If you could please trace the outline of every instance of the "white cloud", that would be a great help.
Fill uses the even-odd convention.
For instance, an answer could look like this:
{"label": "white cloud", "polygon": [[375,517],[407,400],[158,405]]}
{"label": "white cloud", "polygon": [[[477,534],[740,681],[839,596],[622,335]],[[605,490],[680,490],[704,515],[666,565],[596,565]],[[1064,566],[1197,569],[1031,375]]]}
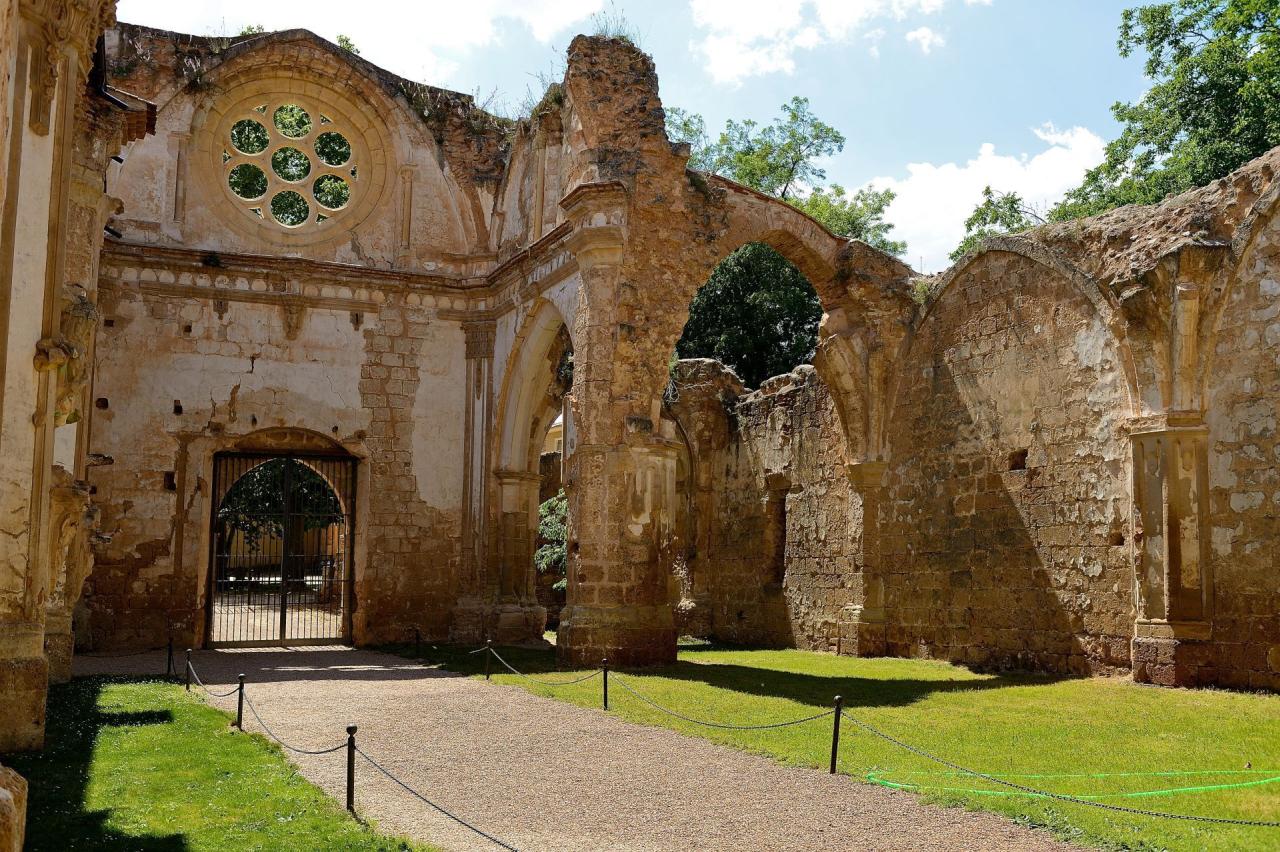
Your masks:
{"label": "white cloud", "polygon": [[1049,207],[1080,182],[1085,171],[1103,160],[1105,141],[1083,126],[1060,131],[1050,123],[1032,131],[1047,147],[1034,154],[999,154],[992,143],[983,143],[976,156],[964,163],[909,163],[906,177],[877,177],[869,182],[877,187],[893,189],[897,196],[886,212],[886,219],[895,225],[893,237],[908,241],[907,261],[921,272],[939,272],[950,263],[948,256],[964,237],[964,222],[978,202],[985,185],[1002,192],[1017,192],[1026,202],[1038,208]]}
{"label": "white cloud", "polygon": [[940,34],[926,26],[906,33],[905,38],[907,42],[917,44],[922,52],[927,55],[936,47],[945,46],[945,38]]}
{"label": "white cloud", "polygon": [[863,38],[870,43],[868,48],[868,52],[871,57],[878,60],[880,55],[879,43],[884,37],[886,33],[883,28],[875,28],[864,34]]}
{"label": "white cloud", "polygon": [[[843,43],[877,19],[904,21],[912,17],[933,15],[943,10],[946,0],[689,0],[695,26],[702,32],[691,47],[704,56],[706,69],[716,82],[737,84],[747,77],[777,72],[792,73],[795,69],[795,53],[827,44]],[[878,26],[865,34],[872,40],[868,50],[874,58],[879,55],[879,42],[885,32]],[[943,44],[943,37],[923,27],[930,37],[919,44],[925,52]]]}
{"label": "white cloud", "polygon": [[332,41],[340,32],[352,38],[364,58],[405,76],[441,85],[460,67],[456,58],[475,50],[500,44],[503,28],[512,25],[526,28],[535,40],[544,45],[604,7],[604,0],[469,0],[461,2],[409,4],[395,0],[364,0],[355,7],[347,0],[310,0],[303,9],[294,3],[270,3],[248,0],[119,0],[119,20],[201,35],[238,33],[245,25],[261,25],[271,30],[305,27]]}

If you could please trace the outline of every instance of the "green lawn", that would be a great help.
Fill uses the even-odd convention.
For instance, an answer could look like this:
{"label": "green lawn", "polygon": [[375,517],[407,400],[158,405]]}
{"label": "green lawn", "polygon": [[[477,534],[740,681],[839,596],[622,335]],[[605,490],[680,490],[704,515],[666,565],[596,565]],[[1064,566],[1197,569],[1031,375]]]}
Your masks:
{"label": "green lawn", "polygon": [[[31,851],[80,849],[162,852],[182,850],[291,850],[334,849],[382,852],[420,848],[379,834],[352,819],[324,793],[301,777],[278,749],[259,736],[234,731],[227,716],[170,682],[85,677],[50,689],[46,749],[39,753],[7,755],[2,761],[27,777],[30,785],[26,848]],[[334,754],[334,772],[342,772],[342,754]]]}
{"label": "green lawn", "polygon": [[[854,716],[892,735],[968,767],[1055,792],[1102,797],[1099,801],[1151,810],[1272,821],[1280,820],[1280,696],[1142,687],[1120,679],[1077,679],[1024,675],[983,675],[943,663],[895,659],[860,659],[792,650],[747,650],[682,646],[677,665],[630,676],[627,683],[650,699],[692,717],[744,725],[800,718],[826,708],[839,693]],[[1118,849],[1280,849],[1280,829],[1226,827],[1111,813],[1079,805],[1012,794],[972,776],[959,776],[844,723],[839,762],[841,772],[919,791],[932,801],[995,811],[1080,843]],[[830,759],[831,719],[773,731],[741,732],[699,727],[659,713],[625,692],[613,676],[610,689],[610,710],[628,721],[661,726],[768,755],[791,765],[825,767]],[[587,707],[601,707],[601,679],[563,688],[537,686],[502,671],[495,661],[493,680]],[[473,676],[483,669],[483,657],[456,648],[423,646],[424,659]],[[553,679],[554,653],[502,647],[501,655],[520,670]],[[410,645],[387,649],[412,655]]]}

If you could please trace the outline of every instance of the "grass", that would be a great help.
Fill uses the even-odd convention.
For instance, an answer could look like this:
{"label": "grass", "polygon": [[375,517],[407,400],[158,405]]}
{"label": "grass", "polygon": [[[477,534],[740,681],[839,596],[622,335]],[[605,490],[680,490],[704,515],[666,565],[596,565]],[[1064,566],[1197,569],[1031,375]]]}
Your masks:
{"label": "grass", "polygon": [[[983,675],[940,662],[894,659],[861,659],[793,650],[745,650],[702,645],[681,647],[677,665],[623,676],[624,681],[651,700],[690,717],[744,725],[801,718],[829,707],[839,693],[851,714],[883,731],[967,767],[1054,792],[1102,797],[1099,801],[1150,810],[1271,821],[1280,821],[1280,696],[1209,690],[1171,690],[1141,686],[1122,679],[1059,678],[1022,674]],[[1027,825],[1047,828],[1063,839],[1110,849],[1157,850],[1225,849],[1256,850],[1280,848],[1280,829],[1231,827],[1121,814],[1049,799],[1013,795],[981,779],[947,774],[948,770],[843,723],[838,770],[864,780],[872,778],[919,792],[934,803],[994,811]],[[786,764],[825,768],[830,760],[831,718],[772,731],[727,731],[696,726],[655,711],[624,691],[611,674],[610,711],[631,722],[661,726],[772,757]],[[601,679],[559,689],[536,685],[506,673],[495,660],[493,679],[547,697],[598,709],[601,704]],[[422,646],[425,660],[461,673],[482,677],[484,655],[468,655],[466,649]],[[554,652],[502,647],[501,655],[520,671],[568,680],[569,674],[554,675]],[[1221,788],[1132,796],[1193,786]],[[411,656],[412,645],[387,648]]]}
{"label": "grass", "polygon": [[400,840],[384,836],[350,818],[335,802],[299,775],[274,745],[257,735],[234,732],[227,716],[170,682],[136,679],[82,678],[50,689],[46,746],[44,752],[8,755],[2,759],[30,781],[26,848],[31,852],[74,849],[167,851],[172,850],[274,850],[339,849],[360,852],[423,849]]}

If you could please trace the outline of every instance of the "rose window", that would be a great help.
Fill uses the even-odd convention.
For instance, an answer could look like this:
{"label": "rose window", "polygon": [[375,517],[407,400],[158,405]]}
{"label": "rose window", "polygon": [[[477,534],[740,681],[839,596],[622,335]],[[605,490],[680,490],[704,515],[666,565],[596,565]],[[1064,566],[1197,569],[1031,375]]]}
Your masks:
{"label": "rose window", "polygon": [[291,231],[316,229],[348,208],[359,185],[359,167],[351,141],[354,136],[341,120],[329,116],[323,108],[291,101],[265,102],[245,107],[244,114],[235,117],[222,143],[222,164],[227,188],[248,214],[263,222],[274,223]]}

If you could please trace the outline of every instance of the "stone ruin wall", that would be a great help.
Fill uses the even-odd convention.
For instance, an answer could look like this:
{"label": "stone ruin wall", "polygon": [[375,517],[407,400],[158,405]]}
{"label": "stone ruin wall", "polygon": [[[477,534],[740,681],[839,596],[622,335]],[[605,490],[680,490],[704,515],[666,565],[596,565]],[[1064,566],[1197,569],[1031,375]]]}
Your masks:
{"label": "stone ruin wall", "polygon": [[1127,667],[1132,626],[1132,569],[1129,558],[1128,446],[1121,427],[1128,399],[1117,343],[1093,304],[1069,281],[1022,256],[993,251],[965,269],[931,303],[900,366],[896,404],[888,432],[890,452],[881,540],[885,568],[889,653],[905,656],[935,656],[975,665],[1084,673]]}
{"label": "stone ruin wall", "polygon": [[[401,200],[369,219],[370,236],[305,252],[313,258],[450,276],[455,285],[490,284],[493,301],[462,300],[442,317],[410,305],[402,284],[367,288],[368,306],[294,300],[307,284],[261,274],[267,295],[181,297],[181,263],[107,272],[111,303],[134,306],[141,345],[182,351],[181,316],[192,315],[231,362],[303,366],[307,345],[279,342],[291,330],[306,342],[314,321],[335,335],[363,316],[353,356],[325,355],[361,398],[340,417],[329,387],[299,405],[263,399],[269,382],[239,391],[238,410],[251,398],[260,425],[321,423],[370,459],[372,500],[387,499],[363,543],[389,567],[358,591],[380,628],[358,620],[357,638],[388,638],[412,625],[445,631],[471,547],[497,551],[494,496],[487,542],[457,541],[461,499],[423,499],[425,480],[439,473],[414,435],[426,362],[407,363],[430,349],[443,384],[470,382],[473,355],[462,334],[469,317],[495,323],[481,405],[502,411],[503,371],[527,356],[517,332],[543,295],[556,307],[581,350],[574,417],[588,433],[591,454],[622,441],[628,451],[578,463],[579,494],[607,490],[607,499],[578,504],[577,643],[584,648],[625,628],[658,643],[667,628],[628,620],[654,607],[650,554],[667,569],[666,595],[689,630],[736,641],[850,651],[843,628],[867,602],[868,553],[876,552],[886,614],[882,648],[893,654],[940,657],[985,667],[1021,666],[1064,672],[1108,672],[1133,666],[1136,562],[1130,420],[1175,408],[1165,393],[1169,329],[1134,312],[1135,287],[1163,297],[1149,271],[1201,238],[1177,205],[1214,210],[1208,242],[1228,240],[1262,190],[1214,196],[1043,230],[1022,240],[1055,260],[993,247],[955,268],[928,307],[903,320],[891,316],[901,269],[856,247],[829,258],[815,226],[763,207],[744,189],[680,175],[659,131],[652,64],[579,39],[564,94],[516,131],[506,173],[488,177],[466,154],[460,119],[438,133],[398,105],[386,152],[395,160],[432,145],[440,156],[410,172],[406,197],[415,210],[443,197],[453,217],[413,219],[409,251],[395,243],[405,224]],[[1210,432],[1215,636],[1175,662],[1154,659],[1155,668],[1191,667],[1191,682],[1274,685],[1279,670],[1269,446],[1276,395],[1264,346],[1272,320],[1274,237],[1269,223],[1258,226],[1212,344],[1217,359],[1204,378]],[[678,431],[646,399],[681,317],[669,310],[671,292],[684,296],[727,249],[762,238],[803,267],[852,340],[870,310],[887,347],[889,370],[861,379],[818,365],[842,384],[833,396],[813,370],[802,369],[751,394],[700,366],[710,398],[688,389],[671,410]],[[123,598],[198,601],[202,556],[194,475],[151,506],[154,519],[186,513],[188,532],[169,536],[176,561],[159,543],[168,531],[124,521],[123,503],[158,499],[119,467],[94,470],[99,502],[118,504],[103,529],[140,525],[104,551],[114,621],[140,623]],[[171,217],[175,176],[163,171],[195,109],[176,109],[147,156],[134,156],[139,186],[165,189],[130,200],[132,237],[157,246],[251,250],[242,238]],[[206,387],[181,389],[200,400],[192,425],[163,424],[175,398],[169,389],[150,395],[137,422],[108,438],[146,456],[138,434],[155,428],[169,441],[137,478],[175,471],[181,440],[205,454],[247,433],[226,424],[235,367]],[[678,472],[681,439],[687,452],[686,520],[655,512],[667,542],[620,539],[605,520],[624,517],[631,465],[649,457]],[[325,68],[307,34],[285,34],[256,47],[258,68],[283,57]],[[864,531],[864,500],[851,467],[885,465],[877,524]],[[589,262],[562,284],[540,283],[571,230],[573,250]],[[619,96],[590,115],[571,106],[598,86]],[[104,389],[150,383],[102,362]],[[449,345],[411,337],[433,318]],[[250,340],[270,340],[281,351],[250,360]],[[526,267],[521,248],[542,238],[541,259]],[[565,202],[554,203],[585,181],[605,181]],[[1270,165],[1250,167],[1265,188]],[[1200,286],[1223,289],[1210,270]],[[305,387],[277,374],[277,387]]]}
{"label": "stone ruin wall", "polygon": [[240,274],[164,269],[126,256],[110,258],[104,279],[93,451],[113,457],[113,464],[92,469],[91,478],[111,542],[100,550],[88,593],[92,642],[110,647],[146,647],[162,644],[171,626],[181,642],[201,641],[207,577],[209,495],[213,453],[243,446],[245,437],[269,430],[305,428],[361,457],[356,514],[356,638],[360,641],[399,641],[415,626],[433,638],[445,638],[458,589],[462,433],[455,413],[463,407],[463,335],[458,323],[440,320],[431,296],[314,285],[335,297],[309,305],[247,297],[267,287],[265,279]]}
{"label": "stone ruin wall", "polygon": [[[1218,185],[1151,209],[1132,209],[1067,232],[1078,267],[994,246],[957,266],[916,316],[896,364],[879,530],[863,530],[862,499],[841,474],[848,452],[829,391],[811,367],[771,380],[751,394],[716,362],[681,361],[680,396],[674,412],[689,440],[699,475],[694,503],[698,535],[692,592],[683,592],[694,632],[728,641],[836,649],[848,609],[864,603],[862,552],[874,537],[884,569],[887,653],[940,658],[984,668],[1023,668],[1074,674],[1106,674],[1144,667],[1143,680],[1275,689],[1280,683],[1280,596],[1274,542],[1280,534],[1277,422],[1280,417],[1280,230],[1273,217],[1272,154]],[[1168,350],[1132,302],[1147,294],[1107,268],[1120,263],[1094,242],[1102,232],[1115,244],[1131,245],[1174,270],[1137,279],[1157,294],[1164,278],[1191,282],[1211,296],[1199,333],[1208,352],[1196,368],[1203,387],[1207,438],[1209,570],[1195,575],[1184,565],[1196,543],[1195,518],[1182,521],[1183,588],[1211,585],[1203,627],[1166,602],[1176,636],[1193,635],[1169,658],[1166,645],[1144,643],[1135,574],[1145,543],[1134,492],[1134,438],[1172,392]],[[773,586],[769,501],[786,488],[785,572],[780,590]],[[1196,238],[1213,259],[1210,264],[1169,243],[1188,233],[1187,220],[1204,228]],[[1042,238],[1062,248],[1064,236],[1050,228]],[[1076,272],[1081,267],[1107,283],[1102,287]]]}
{"label": "stone ruin wall", "polygon": [[1201,682],[1248,688],[1280,689],[1280,565],[1277,561],[1277,543],[1280,539],[1280,401],[1280,223],[1271,215],[1257,225],[1254,240],[1230,283],[1213,346],[1208,401],[1211,544],[1215,640],[1200,654]]}
{"label": "stone ruin wall", "polygon": [[861,578],[858,557],[861,534],[860,500],[850,491],[844,472],[844,437],[831,397],[811,366],[802,366],[792,373],[767,380],[759,391],[747,392],[729,368],[708,359],[680,361],[675,415],[692,446],[695,467],[692,526],[698,530],[686,580],[679,582],[684,631],[728,642],[835,651],[842,608],[856,603]]}

